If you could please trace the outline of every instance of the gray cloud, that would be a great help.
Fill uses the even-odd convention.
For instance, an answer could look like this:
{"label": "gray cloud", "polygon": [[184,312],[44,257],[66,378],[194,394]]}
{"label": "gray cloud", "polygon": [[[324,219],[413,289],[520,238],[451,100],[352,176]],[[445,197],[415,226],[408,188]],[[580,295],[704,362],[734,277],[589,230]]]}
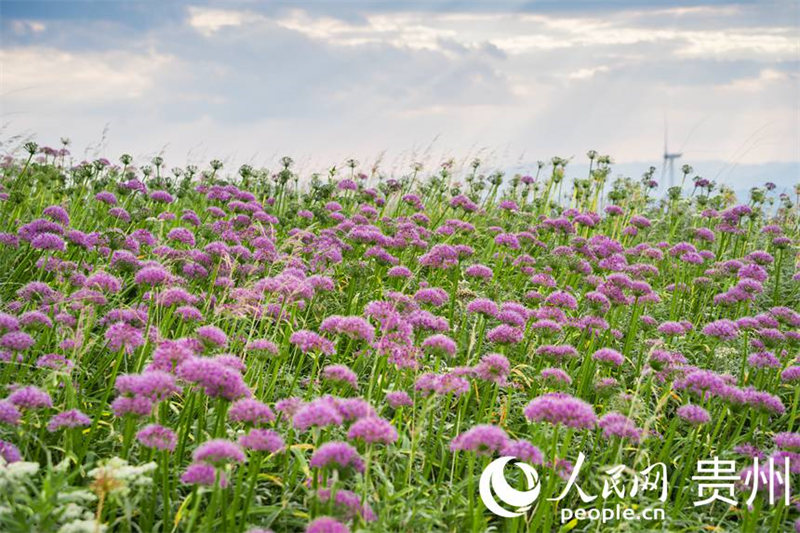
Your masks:
{"label": "gray cloud", "polygon": [[1,59],[5,73],[1,82],[5,132],[32,131],[44,142],[69,134],[79,147],[96,141],[106,124],[111,125],[106,147],[111,153],[130,151],[145,155],[166,149],[174,160],[226,156],[262,162],[289,152],[315,170],[354,155],[367,162],[386,150],[385,163],[403,165],[406,158],[480,155],[492,163],[509,169],[555,155],[582,155],[589,147],[614,154],[619,161],[660,161],[665,114],[669,122],[672,145],[683,148],[688,158],[745,164],[800,160],[797,91],[798,83],[797,30],[784,2],[764,7],[740,4],[675,9],[646,2],[622,9],[619,3],[563,5],[509,3],[507,11],[475,9],[474,4],[382,4],[376,7],[353,3],[340,12],[322,4],[242,4],[171,6],[162,17],[153,16],[154,3],[139,3],[127,12],[38,16],[35,10],[18,9],[4,19]]}

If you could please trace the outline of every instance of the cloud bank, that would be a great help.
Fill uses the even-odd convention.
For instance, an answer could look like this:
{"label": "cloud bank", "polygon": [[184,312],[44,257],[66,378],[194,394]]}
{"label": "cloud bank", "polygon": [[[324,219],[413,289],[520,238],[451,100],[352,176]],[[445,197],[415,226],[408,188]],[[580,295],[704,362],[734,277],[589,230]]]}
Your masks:
{"label": "cloud bank", "polygon": [[[795,2],[719,4],[674,8],[665,3],[576,2],[420,3],[236,3],[2,2],[2,45],[0,49],[3,139],[22,133],[34,134],[40,142],[54,144],[61,135],[73,138],[75,155],[102,139],[103,155],[131,152],[144,159],[161,152],[173,163],[202,162],[215,157],[267,166],[288,153],[310,170],[318,170],[354,157],[365,164],[378,158],[389,171],[415,160],[480,157],[498,168],[523,170],[553,155],[581,158],[588,148],[608,153],[621,163],[660,165],[666,122],[671,150],[682,151],[686,162],[708,162],[709,170],[736,179],[735,169],[761,167],[784,174],[796,171],[800,160],[800,43]],[[1,149],[12,150],[15,143],[6,141]],[[784,175],[764,178],[792,180]]]}

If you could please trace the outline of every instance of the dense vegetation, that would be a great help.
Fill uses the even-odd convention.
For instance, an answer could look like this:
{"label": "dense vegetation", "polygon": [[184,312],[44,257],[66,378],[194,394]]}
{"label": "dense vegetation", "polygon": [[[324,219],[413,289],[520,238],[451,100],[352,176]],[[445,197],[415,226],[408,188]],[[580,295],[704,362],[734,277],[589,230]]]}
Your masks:
{"label": "dense vegetation", "polygon": [[[467,531],[648,530],[785,531],[797,526],[798,500],[780,473],[787,457],[795,483],[800,469],[798,406],[800,395],[800,276],[797,264],[799,210],[790,195],[775,196],[771,183],[755,188],[745,200],[683,168],[683,184],[659,199],[651,168],[641,180],[612,179],[611,160],[590,151],[590,174],[572,179],[568,161],[556,157],[526,176],[483,175],[479,160],[463,175],[455,175],[449,162],[432,171],[416,164],[405,176],[362,175],[355,160],[322,176],[297,176],[288,157],[273,172],[244,166],[231,176],[219,162],[167,171],[161,158],[136,168],[131,157],[75,163],[65,149],[40,148],[29,142],[22,157],[5,159],[0,173],[0,531]],[[478,495],[478,478],[489,461],[510,455],[537,468],[542,493],[522,516],[504,519],[486,510]],[[735,462],[733,504],[721,499],[699,506],[698,462],[714,458]],[[637,510],[664,508],[664,518],[632,521],[562,520],[564,509],[614,508],[618,503]],[[667,492],[630,489],[636,474],[660,462],[667,468]],[[624,465],[625,493],[604,491],[614,465]],[[574,486],[558,501],[583,453],[584,460],[575,481],[592,502],[584,502]],[[526,488],[519,470],[509,465],[505,471],[511,485]],[[778,496],[770,503],[766,481]]]}

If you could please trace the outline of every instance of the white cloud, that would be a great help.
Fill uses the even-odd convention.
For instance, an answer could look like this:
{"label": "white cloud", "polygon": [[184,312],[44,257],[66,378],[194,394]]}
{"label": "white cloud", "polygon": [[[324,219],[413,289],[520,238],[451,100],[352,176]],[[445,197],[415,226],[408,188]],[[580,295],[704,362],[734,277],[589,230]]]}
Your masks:
{"label": "white cloud", "polygon": [[775,60],[790,60],[796,58],[798,52],[797,29],[793,27],[762,27],[718,29],[698,31],[665,19],[663,24],[659,23],[664,15],[674,15],[684,19],[693,15],[731,16],[740,12],[739,8],[703,7],[699,8],[681,8],[651,12],[624,12],[617,18],[609,19],[559,15],[476,13],[417,13],[413,12],[366,14],[361,22],[353,23],[328,16],[317,16],[305,10],[294,9],[289,14],[273,19],[279,26],[295,31],[314,39],[341,46],[358,46],[380,43],[399,48],[422,49],[444,51],[440,43],[444,39],[456,42],[467,49],[474,49],[488,42],[507,53],[523,54],[562,49],[580,49],[588,47],[619,47],[655,43],[663,45],[678,57],[705,58],[732,60],[759,58]]}
{"label": "white cloud", "polygon": [[585,80],[593,78],[596,74],[606,72],[610,70],[608,66],[602,65],[594,67],[582,68],[567,74],[567,78],[573,80]]}
{"label": "white cloud", "polygon": [[34,34],[43,33],[46,29],[45,24],[39,21],[31,20],[14,20],[11,24],[12,31],[18,35]]}
{"label": "white cloud", "polygon": [[699,58],[707,57],[720,59],[765,58],[776,60],[789,60],[796,59],[800,48],[797,36],[797,28],[756,28],[748,30],[676,32],[675,38],[686,42],[676,53],[681,56]]}
{"label": "white cloud", "polygon": [[194,29],[205,36],[210,36],[224,28],[241,26],[247,22],[251,22],[255,19],[261,18],[255,14],[245,11],[218,9],[214,9],[191,6],[188,9],[188,24]]}
{"label": "white cloud", "polygon": [[[324,15],[310,3],[308,9],[273,10],[188,7],[181,20],[133,34],[101,28],[95,33],[109,32],[107,52],[91,51],[82,39],[89,31],[77,25],[49,23],[46,32],[29,28],[16,46],[0,50],[4,107],[13,128],[33,129],[41,134],[94,140],[106,122],[111,122],[110,152],[154,153],[166,144],[175,164],[201,149],[209,158],[229,156],[238,163],[269,147],[265,156],[290,154],[320,168],[353,155],[363,161],[387,149],[399,159],[438,138],[432,158],[471,155],[488,145],[496,163],[582,154],[591,147],[611,154],[619,161],[659,160],[663,139],[663,114],[668,112],[677,150],[698,121],[703,121],[684,148],[688,163],[700,157],[738,157],[747,162],[796,159],[800,132],[796,120],[796,74],[787,71],[785,61],[797,58],[796,30],[783,23],[750,22],[746,7],[614,11],[591,17],[583,13],[384,12],[365,8],[350,18]],[[755,131],[760,141],[740,149]],[[70,50],[59,47],[72,40],[76,46]]]}
{"label": "white cloud", "polygon": [[7,108],[11,107],[10,103],[37,102],[47,106],[66,106],[76,104],[89,104],[101,102],[134,100],[143,96],[158,83],[157,75],[175,61],[169,56],[153,52],[141,54],[119,51],[96,53],[81,53],[69,52],[47,47],[18,47],[9,49],[0,49],[0,62],[3,66],[3,74],[1,82],[3,96],[7,98]]}
{"label": "white cloud", "polygon": [[741,78],[723,86],[722,89],[726,90],[750,92],[751,93],[757,93],[765,90],[771,86],[779,85],[785,82],[798,84],[798,76],[789,74],[775,69],[768,68],[760,71],[757,77]]}
{"label": "white cloud", "polygon": [[314,16],[303,10],[297,9],[274,20],[281,27],[298,32],[313,39],[323,41],[338,46],[360,46],[372,44],[386,44],[400,49],[431,50],[445,51],[440,44],[442,39],[452,40],[464,45],[475,45],[460,38],[456,29],[443,27],[438,21],[435,15],[427,17],[416,14],[370,14],[365,16],[363,23],[357,24],[326,16]]}

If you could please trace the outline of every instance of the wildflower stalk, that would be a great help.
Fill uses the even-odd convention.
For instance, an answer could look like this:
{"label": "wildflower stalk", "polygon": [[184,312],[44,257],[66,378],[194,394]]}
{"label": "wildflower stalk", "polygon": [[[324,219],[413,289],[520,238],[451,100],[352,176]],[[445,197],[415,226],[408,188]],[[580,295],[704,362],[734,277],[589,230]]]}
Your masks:
{"label": "wildflower stalk", "polygon": [[[256,453],[255,458],[250,461],[248,477],[248,490],[244,502],[240,524],[241,524],[240,531],[244,531],[246,527],[250,507],[257,484],[257,480],[263,459],[263,453]],[[235,499],[232,516],[236,516],[236,511],[238,508],[239,497]]]}

